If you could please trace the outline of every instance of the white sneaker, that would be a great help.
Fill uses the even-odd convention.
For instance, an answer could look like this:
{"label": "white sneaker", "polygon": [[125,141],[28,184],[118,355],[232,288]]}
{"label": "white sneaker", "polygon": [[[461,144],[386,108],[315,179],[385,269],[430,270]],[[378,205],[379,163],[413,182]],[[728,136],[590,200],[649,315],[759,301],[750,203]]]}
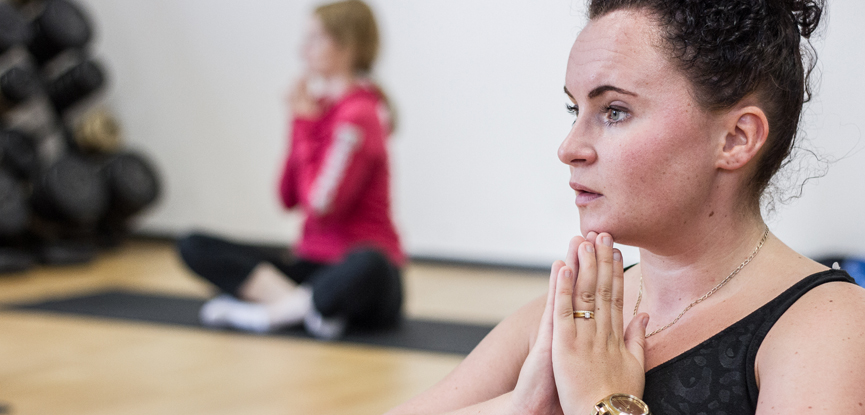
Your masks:
{"label": "white sneaker", "polygon": [[226,315],[231,303],[239,301],[227,294],[223,294],[206,302],[201,308],[199,312],[199,319],[202,324],[209,327],[226,327],[227,325]]}
{"label": "white sneaker", "polygon": [[271,330],[270,318],[269,318],[266,307],[263,305],[241,301],[229,295],[222,295],[207,302],[202,308],[199,314],[200,320],[205,326],[216,327],[230,327],[240,330],[261,333],[267,332]]}
{"label": "white sneaker", "polygon": [[324,318],[314,307],[304,316],[304,326],[307,332],[319,339],[326,340],[334,340],[340,338],[345,332],[347,326],[347,322],[345,318],[340,317]]}

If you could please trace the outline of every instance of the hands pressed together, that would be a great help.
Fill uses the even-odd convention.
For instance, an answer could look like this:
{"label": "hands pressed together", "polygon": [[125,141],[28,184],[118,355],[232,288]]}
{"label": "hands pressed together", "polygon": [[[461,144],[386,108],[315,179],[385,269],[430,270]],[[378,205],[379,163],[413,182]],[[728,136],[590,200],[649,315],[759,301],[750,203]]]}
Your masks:
{"label": "hands pressed together", "polygon": [[315,118],[319,115],[321,110],[315,96],[309,92],[308,86],[310,75],[305,75],[297,80],[286,98],[288,105],[294,117],[299,118]]}
{"label": "hands pressed together", "polygon": [[[642,398],[645,381],[645,366],[644,362],[645,332],[648,314],[636,315],[625,330],[623,311],[624,273],[621,252],[613,247],[612,237],[606,233],[597,234],[591,231],[586,238],[578,236],[571,240],[565,262],[557,261],[552,266],[549,291],[537,338],[522,367],[512,398],[512,404],[518,414],[566,414],[589,415],[597,402],[614,393],[625,393]],[[574,311],[593,311],[593,318],[575,317]]]}

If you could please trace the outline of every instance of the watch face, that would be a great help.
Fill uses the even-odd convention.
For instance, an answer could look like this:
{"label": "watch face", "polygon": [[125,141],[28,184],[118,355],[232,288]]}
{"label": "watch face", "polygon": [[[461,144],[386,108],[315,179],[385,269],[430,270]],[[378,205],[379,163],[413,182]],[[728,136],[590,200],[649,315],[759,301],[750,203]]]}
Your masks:
{"label": "watch face", "polygon": [[633,415],[639,415],[648,413],[644,404],[628,395],[616,395],[609,399],[614,408],[624,414]]}

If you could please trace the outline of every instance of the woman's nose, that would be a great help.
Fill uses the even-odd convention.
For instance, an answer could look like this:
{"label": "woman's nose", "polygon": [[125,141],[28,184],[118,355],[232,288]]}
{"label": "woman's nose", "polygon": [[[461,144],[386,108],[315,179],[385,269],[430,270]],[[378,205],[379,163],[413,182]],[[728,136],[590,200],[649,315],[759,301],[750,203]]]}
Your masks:
{"label": "woman's nose", "polygon": [[588,134],[578,121],[572,128],[558,149],[557,154],[559,159],[565,164],[572,166],[583,164],[592,164],[596,159],[597,155],[593,147],[586,138]]}

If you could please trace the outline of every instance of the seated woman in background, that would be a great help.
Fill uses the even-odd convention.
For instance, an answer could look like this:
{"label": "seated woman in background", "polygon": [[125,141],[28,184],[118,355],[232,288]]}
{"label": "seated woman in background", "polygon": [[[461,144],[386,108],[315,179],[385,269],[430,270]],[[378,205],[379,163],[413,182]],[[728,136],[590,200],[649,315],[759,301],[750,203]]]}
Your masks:
{"label": "seated woman in background", "polygon": [[[320,338],[338,338],[349,325],[379,327],[392,325],[398,321],[402,304],[401,268],[405,259],[391,216],[387,140],[391,127],[386,97],[376,85],[367,78],[377,54],[379,41],[376,23],[369,7],[360,1],[350,0],[320,6],[314,10],[303,51],[309,73],[297,83],[289,98],[293,117],[290,153],[286,162],[279,191],[286,208],[300,207],[306,215],[301,238],[292,255],[242,245],[201,234],[190,235],[179,242],[179,250],[183,259],[192,270],[218,287],[226,294],[209,301],[200,311],[201,322],[209,326],[228,326],[243,330],[262,332],[303,323],[308,332]],[[307,88],[311,83],[319,87],[315,95]]]}
{"label": "seated woman in background", "polygon": [[[583,234],[572,239],[565,260],[553,264],[548,293],[501,322],[452,373],[435,386],[389,413],[394,414],[655,414],[810,414],[865,413],[865,294],[845,272],[827,268],[796,253],[772,234],[762,219],[760,201],[769,182],[793,148],[813,62],[803,41],[815,31],[823,12],[822,0],[589,0],[589,22],[572,45],[564,85],[575,120],[557,155],[569,167]],[[614,241],[640,248],[642,262],[626,271]]]}

